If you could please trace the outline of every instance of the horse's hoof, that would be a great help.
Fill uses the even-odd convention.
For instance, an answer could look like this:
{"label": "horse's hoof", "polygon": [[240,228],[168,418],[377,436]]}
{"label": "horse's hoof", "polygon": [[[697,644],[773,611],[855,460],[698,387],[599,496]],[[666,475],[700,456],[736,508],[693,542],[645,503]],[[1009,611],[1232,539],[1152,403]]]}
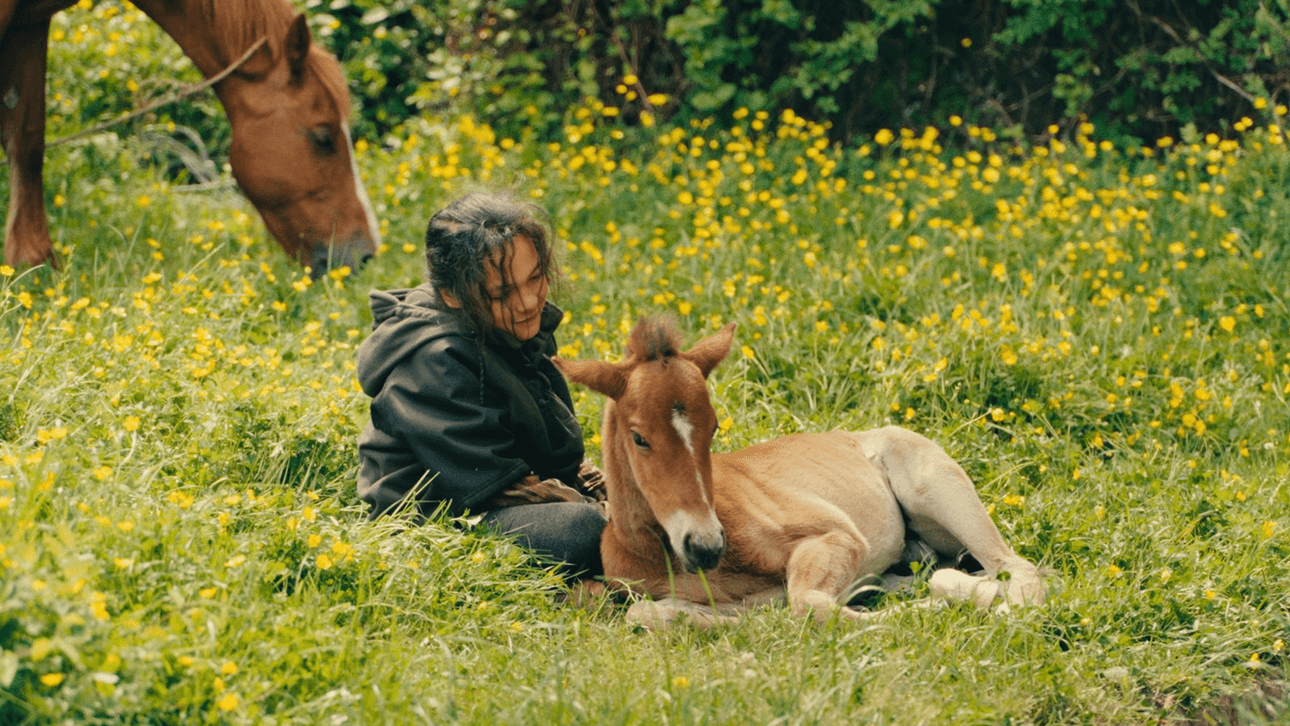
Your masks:
{"label": "horse's hoof", "polygon": [[36,251],[21,250],[5,257],[6,264],[18,270],[32,269],[47,265],[52,269],[59,269],[58,260],[50,248],[44,252]]}

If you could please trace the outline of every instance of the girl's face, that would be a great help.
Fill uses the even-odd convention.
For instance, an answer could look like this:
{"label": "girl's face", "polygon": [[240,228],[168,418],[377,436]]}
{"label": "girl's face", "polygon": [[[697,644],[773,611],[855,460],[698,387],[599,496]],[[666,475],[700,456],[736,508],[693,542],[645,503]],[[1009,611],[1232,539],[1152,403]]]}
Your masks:
{"label": "girl's face", "polygon": [[[490,304],[493,325],[523,342],[532,338],[540,331],[541,314],[546,302],[548,290],[548,281],[541,268],[539,256],[535,245],[527,236],[517,235],[511,241],[505,257],[506,270],[499,269],[502,255],[495,255],[487,264],[485,288]],[[460,303],[447,290],[441,294],[446,304],[452,307],[460,307]]]}

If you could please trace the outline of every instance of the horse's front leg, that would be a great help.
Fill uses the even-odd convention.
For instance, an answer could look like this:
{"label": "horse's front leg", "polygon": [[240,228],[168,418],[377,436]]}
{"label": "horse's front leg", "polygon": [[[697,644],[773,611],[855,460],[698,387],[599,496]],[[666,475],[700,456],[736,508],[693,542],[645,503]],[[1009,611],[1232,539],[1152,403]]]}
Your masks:
{"label": "horse's front leg", "polygon": [[786,587],[789,604],[795,614],[811,614],[817,621],[824,622],[837,613],[849,618],[860,618],[859,613],[838,603],[840,596],[855,579],[869,550],[868,543],[856,532],[839,529],[800,539],[793,548],[786,566]]}
{"label": "horse's front leg", "polygon": [[0,140],[10,165],[10,201],[5,232],[5,263],[23,268],[43,264],[54,258],[46,219],[43,182],[43,166],[45,123],[45,87],[49,22],[47,18],[42,22],[26,25],[12,25],[0,35]]}
{"label": "horse's front leg", "polygon": [[[909,521],[908,528],[943,555],[954,557],[965,547],[993,578],[1003,571],[1009,574],[1006,597],[1012,605],[1043,603],[1048,593],[1035,565],[1017,554],[1008,546],[987,512],[966,472],[938,445],[925,437],[902,428],[890,426],[857,434],[868,456],[883,469],[892,490]],[[974,585],[971,589],[975,600],[987,591]]]}

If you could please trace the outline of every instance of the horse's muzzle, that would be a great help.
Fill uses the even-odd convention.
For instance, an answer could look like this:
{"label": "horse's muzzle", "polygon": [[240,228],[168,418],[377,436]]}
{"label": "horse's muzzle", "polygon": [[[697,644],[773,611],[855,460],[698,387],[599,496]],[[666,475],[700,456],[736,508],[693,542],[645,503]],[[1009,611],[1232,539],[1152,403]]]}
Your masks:
{"label": "horse's muzzle", "polygon": [[374,247],[369,240],[364,239],[359,241],[351,241],[348,245],[333,247],[318,245],[310,256],[309,263],[312,278],[318,279],[336,269],[347,267],[353,272],[360,270],[373,256]]}
{"label": "horse's muzzle", "polygon": [[692,573],[702,570],[712,570],[717,567],[726,547],[726,538],[723,530],[719,529],[714,533],[710,534],[689,533],[684,537],[682,551],[683,559],[687,570]]}

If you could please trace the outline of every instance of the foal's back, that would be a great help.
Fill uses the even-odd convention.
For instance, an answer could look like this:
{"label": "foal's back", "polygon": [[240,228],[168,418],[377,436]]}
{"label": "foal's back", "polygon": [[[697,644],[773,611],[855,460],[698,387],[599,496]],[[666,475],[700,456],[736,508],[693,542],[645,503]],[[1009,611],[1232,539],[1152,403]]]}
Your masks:
{"label": "foal's back", "polygon": [[857,575],[881,572],[897,562],[904,547],[905,529],[901,509],[882,471],[864,454],[858,433],[837,431],[787,435],[733,453],[713,454],[712,460],[718,515],[726,525],[732,547],[749,558],[769,565],[781,552],[785,563],[795,541],[836,528],[853,529],[867,542],[869,551]]}

